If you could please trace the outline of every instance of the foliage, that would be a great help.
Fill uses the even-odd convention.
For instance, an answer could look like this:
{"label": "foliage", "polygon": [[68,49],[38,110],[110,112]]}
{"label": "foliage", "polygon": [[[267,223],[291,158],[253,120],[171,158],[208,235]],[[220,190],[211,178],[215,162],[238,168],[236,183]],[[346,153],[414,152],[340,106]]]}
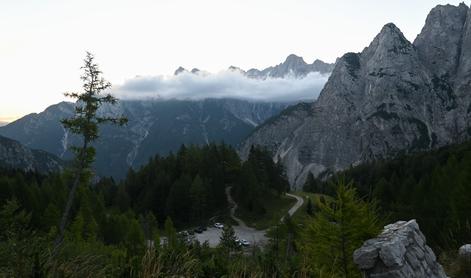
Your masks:
{"label": "foliage", "polygon": [[364,201],[359,198],[356,191],[350,183],[341,180],[334,186],[336,189],[336,195],[334,199],[328,202],[318,204],[319,210],[304,232],[303,243],[303,254],[313,262],[312,269],[322,270],[330,275],[341,277],[360,277],[360,274],[353,262],[353,252],[362,245],[365,240],[377,236],[380,230],[379,220],[376,214],[375,205]]}
{"label": "foliage", "polygon": [[[62,120],[63,126],[71,132],[80,135],[82,139],[82,147],[73,146],[72,149],[75,153],[74,167],[73,172],[74,177],[67,201],[64,209],[59,227],[59,233],[56,239],[55,247],[55,251],[62,242],[65,232],[66,225],[69,220],[70,211],[74,200],[76,191],[80,183],[86,183],[89,176],[90,167],[95,157],[95,148],[90,144],[98,138],[98,124],[110,123],[122,125],[126,123],[128,119],[121,117],[116,118],[107,116],[102,117],[97,116],[97,112],[100,107],[105,104],[114,104],[118,101],[110,94],[101,97],[102,92],[110,88],[111,84],[104,79],[101,75],[102,73],[94,61],[94,57],[91,53],[87,52],[83,68],[84,72],[80,79],[83,81],[83,93],[66,93],[65,95],[76,100],[75,115],[71,118]],[[75,224],[78,225],[84,225],[79,221],[85,221],[89,220],[79,218]],[[86,222],[87,228],[91,228],[96,224]]]}
{"label": "foliage", "polygon": [[[436,250],[456,250],[459,246],[471,242],[471,201],[471,141],[462,144],[445,147],[435,151],[402,156],[392,160],[371,162],[347,170],[337,175],[353,181],[360,195],[377,200],[382,215],[390,222],[407,219],[417,219],[422,231],[425,235],[428,243]],[[337,176],[330,179],[336,180]]]}
{"label": "foliage", "polygon": [[236,242],[237,238],[234,230],[232,226],[230,225],[226,225],[223,229],[220,240],[220,246],[225,250],[223,251],[232,252],[237,251],[241,250],[241,249],[240,245]]}
{"label": "foliage", "polygon": [[240,175],[232,191],[234,198],[239,205],[240,211],[244,214],[245,218],[260,218],[270,213],[268,210],[273,208],[270,204],[274,202],[279,205],[283,194],[289,190],[289,185],[283,168],[280,163],[274,163],[271,155],[267,150],[259,148],[252,147],[247,160],[243,164],[240,171]]}

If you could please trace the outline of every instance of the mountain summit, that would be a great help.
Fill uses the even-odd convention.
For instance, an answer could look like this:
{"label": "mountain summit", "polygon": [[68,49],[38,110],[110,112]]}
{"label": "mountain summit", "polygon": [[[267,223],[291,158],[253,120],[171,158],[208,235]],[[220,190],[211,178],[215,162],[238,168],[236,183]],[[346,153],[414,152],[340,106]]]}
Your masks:
{"label": "mountain summit", "polygon": [[292,186],[301,187],[309,173],[316,175],[340,170],[366,161],[394,156],[400,153],[427,150],[468,139],[471,135],[471,15],[470,8],[463,4],[458,6],[439,6],[433,9],[427,19],[425,26],[413,44],[409,42],[395,25],[391,23],[385,25],[369,46],[360,53],[348,53],[339,59],[318,100],[309,106],[301,105],[282,113],[276,118],[261,126],[246,140],[241,149],[242,155],[246,157],[252,145],[263,145],[273,152],[275,160],[281,160],[285,166]]}
{"label": "mountain summit", "polygon": [[[303,58],[294,54],[290,54],[283,63],[260,70],[253,68],[246,71],[233,65],[228,68],[228,71],[233,72],[237,72],[250,78],[263,80],[269,78],[285,78],[287,77],[302,78],[312,72],[317,72],[321,74],[330,74],[334,68],[334,64],[329,64],[317,59],[311,64],[306,63]],[[190,71],[180,66],[174,73],[175,76],[184,73],[189,73]],[[190,72],[196,74],[201,72],[199,69],[195,68]]]}
{"label": "mountain summit", "polygon": [[302,57],[291,54],[286,59],[283,63],[276,65],[278,66],[269,67],[263,70],[253,69],[247,70],[246,75],[250,78],[262,79],[271,78],[283,78],[288,77],[303,78],[308,74],[312,72],[318,72],[322,74],[326,74],[330,73],[333,69],[334,64],[327,64],[320,60],[316,60],[313,64],[307,64]]}

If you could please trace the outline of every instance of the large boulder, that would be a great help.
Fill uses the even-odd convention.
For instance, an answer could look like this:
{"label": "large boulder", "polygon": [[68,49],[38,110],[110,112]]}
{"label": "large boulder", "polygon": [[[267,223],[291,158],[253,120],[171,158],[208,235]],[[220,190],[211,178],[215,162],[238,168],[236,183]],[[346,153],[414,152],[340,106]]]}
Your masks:
{"label": "large boulder", "polygon": [[459,256],[463,258],[470,259],[471,259],[471,244],[467,244],[462,246],[459,248]]}
{"label": "large boulder", "polygon": [[354,261],[363,273],[364,277],[387,278],[405,278],[416,277],[443,278],[447,277],[441,265],[437,262],[435,254],[430,247],[426,245],[426,240],[415,220],[408,221],[410,222],[400,221],[384,227],[384,231],[376,238],[366,241],[361,248],[357,249],[354,253]]}

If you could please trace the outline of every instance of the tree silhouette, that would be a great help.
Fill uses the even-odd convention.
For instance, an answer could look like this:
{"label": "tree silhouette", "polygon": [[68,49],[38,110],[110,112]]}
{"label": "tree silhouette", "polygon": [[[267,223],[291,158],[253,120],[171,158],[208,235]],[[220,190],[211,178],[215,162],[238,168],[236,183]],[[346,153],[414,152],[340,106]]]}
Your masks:
{"label": "tree silhouette", "polygon": [[77,103],[75,109],[75,113],[73,117],[61,121],[64,127],[73,133],[79,135],[82,139],[82,145],[78,147],[73,145],[72,150],[75,154],[74,162],[72,167],[73,181],[63,213],[59,227],[59,233],[55,242],[55,252],[63,241],[65,229],[68,221],[70,212],[77,189],[80,183],[86,183],[90,176],[90,169],[95,157],[95,150],[91,143],[99,137],[98,133],[100,124],[109,123],[121,125],[127,124],[127,119],[123,117],[109,117],[105,116],[101,117],[97,116],[98,109],[104,104],[116,105],[117,99],[109,93],[102,95],[103,92],[111,87],[111,84],[103,78],[98,66],[94,61],[94,55],[87,51],[82,68],[84,72],[80,79],[83,81],[83,92],[79,93],[75,92],[65,93],[65,96],[76,99]]}

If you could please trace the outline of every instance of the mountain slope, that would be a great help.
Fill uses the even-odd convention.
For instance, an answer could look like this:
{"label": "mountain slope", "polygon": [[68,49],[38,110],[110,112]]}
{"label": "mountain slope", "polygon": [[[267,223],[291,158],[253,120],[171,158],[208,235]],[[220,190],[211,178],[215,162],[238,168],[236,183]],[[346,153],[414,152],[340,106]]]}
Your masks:
{"label": "mountain slope", "polygon": [[[147,162],[149,158],[157,154],[164,155],[177,150],[183,144],[191,144],[202,145],[211,142],[223,142],[233,145],[239,144],[258,125],[287,107],[288,103],[257,103],[240,100],[226,99],[208,99],[199,101],[170,100],[152,101],[122,101],[115,107],[105,106],[98,113],[111,115],[124,114],[129,120],[128,126],[122,127],[106,125],[100,129],[100,137],[96,143],[97,155],[95,166],[99,175],[111,175],[117,178],[123,178],[129,167],[138,167]],[[74,104],[63,102],[49,107],[42,113],[29,115],[5,126],[0,128],[0,134],[19,141],[28,147],[44,150],[65,159],[71,158],[69,146],[79,144],[78,138],[68,133],[60,124],[60,120],[73,115]]]}
{"label": "mountain slope", "polygon": [[63,170],[63,162],[55,156],[40,150],[33,150],[25,147],[18,142],[14,140],[0,136],[0,167],[5,168],[19,169],[25,171],[35,171],[41,173],[57,172]]}
{"label": "mountain slope", "polygon": [[[273,121],[258,128],[244,143],[241,149],[242,156],[246,157],[252,145],[263,145],[273,152],[275,160],[281,160],[287,168],[287,173],[292,186],[301,187],[309,172],[318,175],[325,171],[337,171],[365,161],[394,156],[399,153],[430,149],[464,140],[471,135],[470,123],[471,103],[470,83],[471,79],[471,13],[469,7],[463,4],[459,6],[438,6],[431,12],[421,33],[412,45],[394,24],[386,24],[371,44],[360,53],[347,53],[337,62],[334,70],[317,101],[307,110],[303,107],[289,111]],[[272,136],[278,132],[285,134],[280,136]]]}

